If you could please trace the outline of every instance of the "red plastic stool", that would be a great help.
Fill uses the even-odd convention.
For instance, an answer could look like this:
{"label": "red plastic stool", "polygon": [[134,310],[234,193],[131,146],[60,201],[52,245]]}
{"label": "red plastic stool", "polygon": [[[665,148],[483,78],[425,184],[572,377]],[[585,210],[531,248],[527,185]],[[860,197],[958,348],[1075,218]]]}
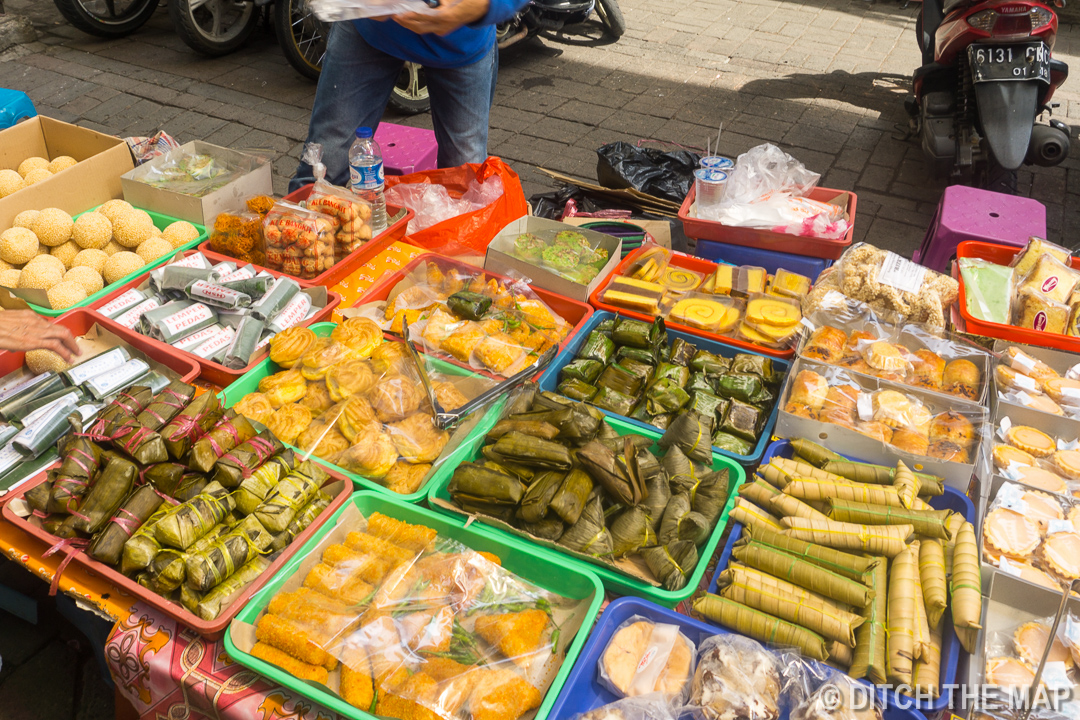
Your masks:
{"label": "red plastic stool", "polygon": [[385,175],[404,175],[416,172],[436,169],[438,147],[434,132],[430,130],[380,122],[373,137],[378,143],[382,152]]}
{"label": "red plastic stool", "polygon": [[963,186],[950,186],[945,190],[934,219],[929,227],[921,247],[913,254],[913,261],[940,272],[948,272],[948,264],[960,242],[968,240],[977,240],[1023,247],[1031,236],[1046,237],[1046,212],[1043,204],[1029,198],[1012,196]]}

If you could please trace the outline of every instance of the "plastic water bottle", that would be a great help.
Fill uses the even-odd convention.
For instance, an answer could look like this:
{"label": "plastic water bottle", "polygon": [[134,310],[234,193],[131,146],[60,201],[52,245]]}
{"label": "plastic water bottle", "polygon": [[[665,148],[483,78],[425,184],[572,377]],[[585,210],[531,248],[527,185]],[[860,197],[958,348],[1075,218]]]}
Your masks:
{"label": "plastic water bottle", "polygon": [[377,234],[387,227],[387,219],[384,195],[384,173],[381,149],[373,137],[373,132],[371,128],[363,126],[356,129],[356,137],[349,151],[350,179],[350,189],[372,206],[372,234]]}

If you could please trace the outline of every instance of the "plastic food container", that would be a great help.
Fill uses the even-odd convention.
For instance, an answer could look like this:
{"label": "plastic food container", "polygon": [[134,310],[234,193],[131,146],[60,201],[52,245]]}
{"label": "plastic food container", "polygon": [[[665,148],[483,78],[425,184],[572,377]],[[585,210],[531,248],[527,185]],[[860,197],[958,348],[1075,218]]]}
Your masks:
{"label": "plastic food container", "polygon": [[[64,315],[50,322],[67,328],[77,337],[83,335],[96,323],[151,359],[156,361],[176,372],[184,382],[191,382],[199,376],[199,368],[194,356],[176,353],[168,346],[141,335],[85,308],[79,308],[69,311]],[[23,367],[25,352],[0,351],[0,377]]]}
{"label": "plastic food container", "polygon": [[762,267],[770,274],[775,274],[779,267],[808,277],[813,283],[822,271],[833,264],[832,260],[810,257],[760,248],[729,244],[707,240],[698,240],[696,254],[700,257],[716,263],[724,263],[738,266],[743,265]]}
{"label": "plastic food container", "polygon": [[[1057,349],[1080,353],[1080,337],[1076,337],[1024,328],[978,319],[968,312],[964,280],[957,269],[955,275],[960,282],[959,295],[959,311],[965,322],[967,333],[1002,339],[1016,343]],[[986,260],[995,264],[1008,265],[1024,248],[976,241],[963,241],[957,247],[957,258],[972,258]],[[1080,268],[1080,262],[1076,257],[1072,257],[1069,264],[1075,269]]]}
{"label": "plastic food container", "polygon": [[[736,462],[714,451],[711,470],[729,469],[729,496],[714,528],[703,546],[699,550],[699,561],[694,572],[681,590],[671,591],[658,587],[604,565],[592,563],[557,551],[564,567],[587,570],[598,575],[607,591],[647,598],[666,607],[673,607],[692,596],[698,587],[710,559],[715,552],[723,535],[738,487],[745,481],[745,472]],[[479,456],[487,430],[474,434],[462,445],[463,453],[458,463],[444,464],[428,482],[428,505],[443,513],[471,517],[464,511],[452,506],[448,487],[457,464],[473,461]],[[608,422],[621,435],[640,435],[659,440],[662,434],[655,429],[631,424],[615,416],[608,416]],[[490,527],[489,531],[515,540],[529,547],[531,551],[550,551],[511,531]],[[485,524],[486,518],[477,516],[475,524]],[[652,452],[662,452],[655,442],[651,448]],[[492,415],[497,421],[497,414],[493,411]]]}
{"label": "plastic food container", "polygon": [[[313,455],[309,458],[319,463],[338,475],[349,479],[360,489],[387,495],[408,503],[420,502],[427,496],[429,487],[436,481],[439,469],[443,467],[455,468],[478,436],[481,440],[496,422],[506,398],[501,398],[492,405],[481,408],[478,412],[483,413],[476,425],[467,433],[458,446],[439,459],[439,465],[423,487],[411,494],[405,495],[392,492],[377,482],[338,467]],[[224,389],[219,395],[225,408],[232,407],[248,394],[257,391],[259,383],[263,378],[283,370],[268,357],[252,367],[239,379]],[[446,375],[475,376],[475,372],[435,358],[429,358],[430,367]],[[323,322],[308,326],[319,337],[329,336],[336,327],[335,323]],[[304,453],[292,445],[284,444],[298,453]]]}
{"label": "plastic food container", "polygon": [[[297,277],[298,281],[315,285],[320,285],[330,288],[350,275],[395,242],[404,238],[408,223],[415,214],[406,208],[406,214],[381,233],[348,255],[328,270],[311,279],[303,280]],[[209,245],[209,230],[200,240],[199,249],[209,258],[217,262],[225,260],[235,261],[235,258],[211,251]],[[309,184],[282,198],[287,201],[298,204],[307,199],[311,192],[313,185]],[[397,207],[387,205],[387,214],[390,218],[402,209]],[[257,265],[255,267],[264,269]]]}
{"label": "plastic food container", "polygon": [[[412,524],[421,524],[476,551],[491,552],[499,557],[504,568],[524,579],[551,592],[577,599],[591,598],[586,615],[579,630],[567,650],[562,665],[535,714],[535,720],[558,719],[566,716],[555,711],[556,700],[571,674],[588,638],[603,599],[603,590],[594,573],[575,567],[567,567],[560,556],[537,548],[516,538],[497,533],[475,524],[466,527],[462,520],[444,515],[382,495],[359,491],[349,500],[365,517],[375,511]],[[239,650],[233,642],[231,633],[226,633],[224,643],[230,657],[282,686],[287,687],[348,718],[376,720],[375,716],[354,707],[324,688],[296,678],[279,668]],[[294,572],[302,559],[336,523],[341,512],[340,508],[318,533],[312,535],[292,563],[280,570],[258,595],[251,599],[237,617],[241,622],[252,623],[277,591]]]}
{"label": "plastic food container", "polygon": [[[775,358],[787,359],[794,356],[794,348],[782,349],[768,348],[739,339],[720,335],[664,319],[667,329],[674,329],[697,338],[703,338],[751,352]],[[623,274],[625,270],[641,253],[640,249],[624,258],[616,268],[594,291],[590,297],[590,303],[597,309],[650,322],[654,320],[654,316],[606,303],[601,299],[614,278]],[[706,276],[715,272],[717,263],[673,251],[669,262],[670,266],[687,269]]]}
{"label": "plastic food container", "polygon": [[[956,682],[958,663],[962,648],[952,625],[950,606],[943,616],[941,622],[946,624],[942,637],[940,686],[944,688]],[[918,700],[894,691],[889,699],[888,709],[885,714],[892,720],[900,720],[900,716],[891,716],[890,712],[903,712],[905,719],[911,711],[896,707],[897,703],[911,705],[926,715],[949,707],[950,693],[945,692],[931,703]],[[948,509],[960,513],[969,522],[975,523],[975,507],[967,496],[946,484],[944,494],[929,499],[929,504],[936,510]],[[734,523],[728,540],[718,560],[715,572],[709,586],[709,593],[716,593],[719,575],[729,566],[734,543],[741,537],[743,526],[739,523]],[[761,462],[766,465],[773,457],[790,458],[794,456],[793,448],[788,440],[778,440],[770,444]],[[924,718],[920,713],[914,713],[914,718]]]}
{"label": "plastic food container", "polygon": [[678,217],[682,221],[685,235],[700,240],[708,240],[735,245],[740,245],[805,256],[835,260],[840,258],[843,253],[852,243],[856,214],[857,196],[853,192],[817,187],[806,196],[813,200],[827,202],[841,195],[847,195],[847,210],[850,224],[848,232],[841,239],[826,239],[800,236],[759,229],[727,226],[715,221],[707,220],[690,215],[695,202],[695,188],[691,187],[690,191],[679,210]]}
{"label": "plastic food container", "polygon": [[[164,263],[177,252],[192,249],[207,239],[207,232],[204,226],[193,224],[200,234],[196,239],[177,248],[170,254],[144,266],[132,273],[111,284],[105,285],[103,289],[89,296],[85,299],[66,309],[54,310],[28,302],[29,308],[42,315],[49,317],[59,317],[73,308],[79,308],[99,304],[100,300],[111,294],[115,288],[126,286],[128,282],[145,274]],[[163,229],[177,220],[173,218],[150,211],[146,211],[158,229]],[[77,218],[86,213],[81,213],[73,218]],[[95,208],[85,212],[94,212]],[[134,248],[129,249],[134,253]]]}
{"label": "plastic food container", "polygon": [[[319,528],[347,502],[351,494],[351,484],[338,474],[332,473],[329,484],[323,487],[333,490],[331,503],[315,520],[286,547],[266,570],[211,621],[205,621],[182,606],[172,602],[142,586],[113,567],[95,560],[83,552],[66,548],[62,551],[88,570],[97,574],[118,588],[194,630],[201,636],[213,640],[221,638],[233,617],[248,604],[248,600],[284,566]],[[15,514],[9,501],[3,505],[2,513],[5,520],[51,547],[60,540],[56,537]],[[48,473],[42,472],[39,476],[26,482],[6,500],[21,498],[28,491],[46,480]]]}
{"label": "plastic food container", "polygon": [[[414,258],[402,268],[371,287],[363,294],[354,307],[369,303],[387,300],[394,287],[417,268],[428,262],[436,263],[444,272],[449,269],[472,273],[482,273],[489,277],[509,280],[507,276],[492,272],[447,256],[430,253],[425,253]],[[560,353],[579,332],[581,327],[593,315],[593,308],[588,304],[530,285],[534,293],[555,313],[563,318],[572,327],[560,346]],[[474,369],[446,354],[441,360],[501,381],[506,378],[486,371]],[[388,333],[386,337],[394,337]]]}
{"label": "plastic food container", "polygon": [[[593,315],[567,344],[539,379],[540,389],[557,392],[560,370],[573,361],[578,351],[589,335],[601,323],[615,316],[606,311],[599,311]],[[731,459],[748,469],[755,467],[769,444],[776,421],[780,403],[778,399],[762,428],[760,438],[749,455],[739,455],[714,447],[714,454]],[[700,349],[729,358],[743,350],[701,337],[693,336],[683,332],[667,329],[669,340],[680,338],[695,345]],[[610,412],[601,408],[597,408],[607,415],[635,428],[663,433],[660,429],[644,422]],[[786,374],[791,364],[783,360],[772,359],[778,370]]]}
{"label": "plastic food container", "polygon": [[[200,378],[220,387],[225,387],[237,381],[256,366],[263,359],[269,356],[269,345],[258,351],[255,359],[244,368],[237,370],[231,369],[217,362],[199,357],[186,351],[176,349],[158,340],[134,333],[149,343],[161,348],[171,348],[168,352],[188,358],[202,368]],[[309,320],[299,323],[301,327],[328,320],[341,301],[341,296],[327,289],[327,303]],[[137,288],[147,280],[143,274],[117,287],[94,303],[90,309],[96,310],[132,288]],[[226,256],[203,253],[214,263],[229,260]],[[302,288],[312,288],[315,284],[310,281],[296,280]],[[183,251],[182,257],[188,257],[197,250]],[[270,270],[265,270],[277,277],[283,274]],[[174,253],[167,258],[170,262],[178,256]],[[95,317],[108,320],[95,311]]]}

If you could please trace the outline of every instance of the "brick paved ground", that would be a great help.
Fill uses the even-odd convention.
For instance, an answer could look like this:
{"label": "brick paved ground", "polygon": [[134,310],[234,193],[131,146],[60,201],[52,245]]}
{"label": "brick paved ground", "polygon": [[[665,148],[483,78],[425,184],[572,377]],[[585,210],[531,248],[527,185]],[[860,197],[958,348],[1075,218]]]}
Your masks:
{"label": "brick paved ground", "polygon": [[[918,4],[906,8],[892,0],[621,0],[630,30],[616,45],[598,44],[598,27],[582,35],[537,39],[504,52],[492,121],[490,151],[512,161],[523,176],[528,194],[552,186],[533,166],[543,166],[584,178],[595,178],[595,148],[606,141],[653,138],[700,146],[723,122],[725,154],[739,153],[763,141],[777,142],[820,173],[826,186],[858,191],[857,237],[910,251],[921,238],[943,187],[926,176],[916,142],[905,139],[907,77],[918,61],[913,30]],[[121,135],[148,134],[162,127],[182,140],[199,138],[234,147],[267,147],[275,153],[276,188],[282,190],[299,154],[315,86],[292,71],[275,45],[271,28],[261,29],[245,49],[221,59],[196,56],[173,34],[163,6],[148,26],[129,39],[108,41],[91,38],[66,25],[48,0],[7,0],[8,11],[30,15],[42,33],[40,41],[0,55],[0,85],[28,91],[43,112]],[[1062,167],[1021,173],[1021,191],[1047,204],[1051,238],[1070,244],[1080,241],[1080,153]],[[1066,21],[1055,54],[1080,69],[1080,31]],[[1075,127],[1080,121],[1080,80],[1065,84],[1058,113]],[[430,124],[429,115],[403,119],[387,116],[398,123]]]}

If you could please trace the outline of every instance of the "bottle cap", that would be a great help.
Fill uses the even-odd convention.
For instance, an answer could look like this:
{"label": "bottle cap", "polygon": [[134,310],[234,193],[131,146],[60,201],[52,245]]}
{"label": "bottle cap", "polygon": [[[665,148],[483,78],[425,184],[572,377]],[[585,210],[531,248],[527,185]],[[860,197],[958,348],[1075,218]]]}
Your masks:
{"label": "bottle cap", "polygon": [[371,128],[366,126],[362,126],[357,128],[356,133],[356,137],[364,139],[373,137],[373,132]]}

